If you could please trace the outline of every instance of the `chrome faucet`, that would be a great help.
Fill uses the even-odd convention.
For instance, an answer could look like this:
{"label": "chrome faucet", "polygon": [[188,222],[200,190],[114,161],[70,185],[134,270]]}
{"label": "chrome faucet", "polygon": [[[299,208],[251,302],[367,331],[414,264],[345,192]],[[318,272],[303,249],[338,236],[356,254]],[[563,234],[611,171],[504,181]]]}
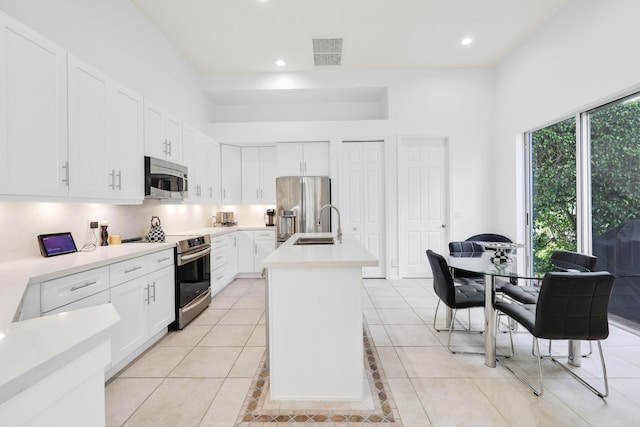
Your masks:
{"label": "chrome faucet", "polygon": [[320,226],[321,222],[321,217],[322,213],[326,208],[335,209],[336,212],[338,217],[337,239],[339,243],[342,243],[342,234],[341,223],[340,212],[337,207],[331,204],[328,204],[321,207],[319,215],[319,219],[318,223]]}

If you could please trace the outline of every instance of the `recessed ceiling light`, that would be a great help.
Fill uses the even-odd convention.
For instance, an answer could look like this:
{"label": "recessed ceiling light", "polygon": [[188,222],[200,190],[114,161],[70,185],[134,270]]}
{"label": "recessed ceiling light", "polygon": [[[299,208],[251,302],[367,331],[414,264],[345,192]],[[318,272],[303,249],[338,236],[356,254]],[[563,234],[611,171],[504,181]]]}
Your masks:
{"label": "recessed ceiling light", "polygon": [[280,59],[276,61],[276,65],[280,67],[284,67],[286,64],[284,60]]}
{"label": "recessed ceiling light", "polygon": [[464,37],[461,41],[461,45],[465,46],[471,44],[473,41],[474,40],[470,37]]}

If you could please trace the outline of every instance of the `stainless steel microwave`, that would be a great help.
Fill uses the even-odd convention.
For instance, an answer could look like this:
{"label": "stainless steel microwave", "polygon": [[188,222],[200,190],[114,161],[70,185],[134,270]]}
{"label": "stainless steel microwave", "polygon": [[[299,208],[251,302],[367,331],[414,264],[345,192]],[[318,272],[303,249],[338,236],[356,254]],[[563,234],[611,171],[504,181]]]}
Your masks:
{"label": "stainless steel microwave", "polygon": [[183,199],[187,196],[188,184],[187,174],[189,169],[185,166],[181,165],[164,160],[156,158],[145,156],[145,198],[150,199],[170,199],[178,201]]}

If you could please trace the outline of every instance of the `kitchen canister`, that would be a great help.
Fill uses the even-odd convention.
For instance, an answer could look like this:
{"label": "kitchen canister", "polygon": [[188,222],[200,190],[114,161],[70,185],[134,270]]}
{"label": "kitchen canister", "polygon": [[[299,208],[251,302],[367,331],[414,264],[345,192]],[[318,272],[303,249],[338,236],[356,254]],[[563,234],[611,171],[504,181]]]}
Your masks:
{"label": "kitchen canister", "polygon": [[150,242],[165,242],[165,234],[161,226],[161,222],[159,216],[152,216],[151,221],[151,225],[146,239]]}

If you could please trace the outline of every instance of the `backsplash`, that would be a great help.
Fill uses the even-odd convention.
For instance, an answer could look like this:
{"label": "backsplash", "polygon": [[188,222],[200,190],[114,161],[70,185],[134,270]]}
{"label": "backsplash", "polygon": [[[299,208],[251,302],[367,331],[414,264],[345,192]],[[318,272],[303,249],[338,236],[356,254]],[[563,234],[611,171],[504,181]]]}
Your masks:
{"label": "backsplash", "polygon": [[[243,205],[223,206],[209,205],[163,204],[154,200],[148,200],[140,205],[119,205],[79,203],[27,202],[0,201],[0,236],[3,244],[0,248],[0,263],[23,258],[40,256],[36,235],[59,232],[70,231],[79,250],[85,243],[93,242],[93,236],[88,229],[88,220],[108,221],[108,231],[110,235],[115,234],[121,235],[123,239],[145,235],[148,231],[151,217],[155,215],[160,217],[164,231],[169,234],[211,226],[213,217],[217,211],[234,211],[239,225],[264,225],[263,216],[266,209],[274,206]],[[99,245],[100,240],[98,229],[96,233]]]}

